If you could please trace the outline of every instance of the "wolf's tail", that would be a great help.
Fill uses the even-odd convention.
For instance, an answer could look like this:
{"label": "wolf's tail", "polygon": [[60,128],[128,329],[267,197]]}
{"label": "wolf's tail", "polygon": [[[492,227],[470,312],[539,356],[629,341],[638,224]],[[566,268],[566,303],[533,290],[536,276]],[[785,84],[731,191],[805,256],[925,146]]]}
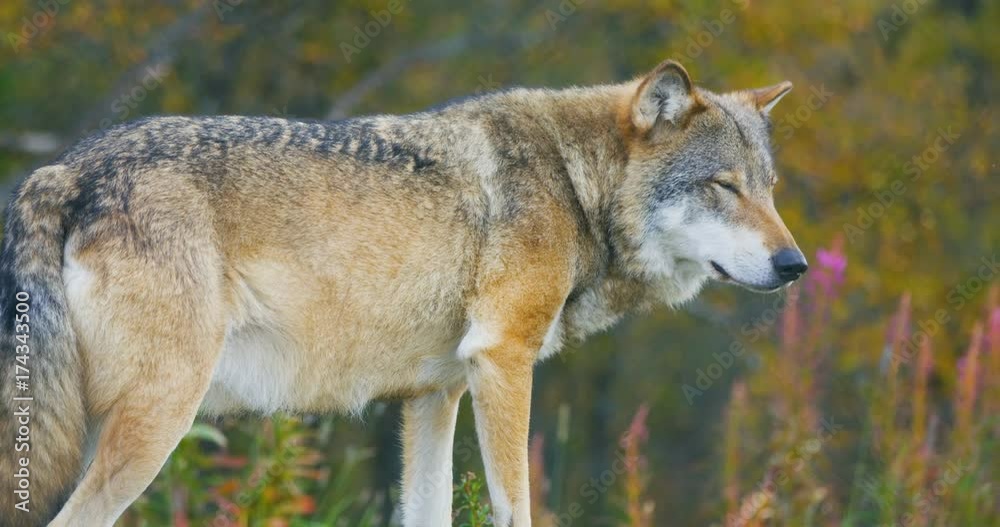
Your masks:
{"label": "wolf's tail", "polygon": [[26,179],[13,194],[7,209],[0,265],[0,425],[0,527],[45,526],[64,503],[80,474],[86,423],[81,364],[69,316],[62,277],[62,263],[70,204],[79,194],[75,174],[62,164],[40,168]]}

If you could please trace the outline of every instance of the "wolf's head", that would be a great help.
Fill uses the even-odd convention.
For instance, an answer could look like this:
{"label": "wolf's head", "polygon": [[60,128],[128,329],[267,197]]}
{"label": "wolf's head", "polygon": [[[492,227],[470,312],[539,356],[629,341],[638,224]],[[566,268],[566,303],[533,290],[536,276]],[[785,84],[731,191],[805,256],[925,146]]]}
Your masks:
{"label": "wolf's head", "polygon": [[769,110],[792,88],[789,82],[761,89],[718,94],[694,87],[688,73],[676,62],[666,61],[635,83],[623,110],[629,155],[620,196],[624,213],[637,220],[630,237],[643,271],[667,278],[673,296],[690,297],[709,277],[759,291],[773,291],[797,279],[807,270],[807,262],[773,205],[772,192],[778,178],[774,168],[769,139]]}

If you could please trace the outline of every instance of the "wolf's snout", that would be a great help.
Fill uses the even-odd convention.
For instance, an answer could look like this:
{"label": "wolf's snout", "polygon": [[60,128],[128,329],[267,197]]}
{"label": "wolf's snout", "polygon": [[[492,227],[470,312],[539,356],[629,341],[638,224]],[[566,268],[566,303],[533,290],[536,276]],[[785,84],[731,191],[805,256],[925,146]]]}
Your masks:
{"label": "wolf's snout", "polygon": [[783,281],[788,282],[796,280],[808,270],[808,265],[804,256],[799,250],[791,248],[783,248],[772,256],[772,262],[775,270],[778,275]]}

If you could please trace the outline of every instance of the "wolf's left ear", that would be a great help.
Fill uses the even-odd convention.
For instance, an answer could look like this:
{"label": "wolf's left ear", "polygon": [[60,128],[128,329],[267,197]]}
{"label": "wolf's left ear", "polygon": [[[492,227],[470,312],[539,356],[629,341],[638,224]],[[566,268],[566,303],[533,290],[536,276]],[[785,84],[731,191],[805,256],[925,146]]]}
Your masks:
{"label": "wolf's left ear", "polygon": [[659,120],[678,125],[695,104],[692,94],[692,82],[686,70],[678,63],[672,60],[667,60],[660,64],[642,80],[632,101],[632,120],[637,129],[644,132],[650,130]]}
{"label": "wolf's left ear", "polygon": [[752,100],[758,110],[766,114],[777,104],[779,100],[791,90],[793,86],[791,82],[787,81],[768,87],[756,89],[751,91]]}

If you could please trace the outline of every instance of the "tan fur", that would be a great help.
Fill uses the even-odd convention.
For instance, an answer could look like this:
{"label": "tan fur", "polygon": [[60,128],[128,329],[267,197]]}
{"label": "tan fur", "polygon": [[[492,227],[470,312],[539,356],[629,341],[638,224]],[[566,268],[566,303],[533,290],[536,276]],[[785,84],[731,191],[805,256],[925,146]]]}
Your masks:
{"label": "tan fur", "polygon": [[[61,221],[67,222],[62,280],[80,357],[87,416],[100,426],[93,463],[51,526],[109,525],[150,482],[199,411],[213,416],[244,411],[359,412],[373,398],[405,398],[403,520],[411,526],[445,522],[450,508],[451,463],[449,456],[459,398],[470,391],[497,525],[530,525],[527,454],[532,368],[541,355],[558,349],[561,338],[579,339],[607,327],[628,311],[688,300],[713,273],[709,262],[671,253],[692,250],[670,237],[655,242],[654,200],[720,207],[719,222],[757,233],[770,251],[795,245],[770,202],[770,161],[757,132],[732,128],[730,103],[747,106],[741,126],[764,127],[758,108],[788,91],[779,89],[726,99],[694,87],[681,65],[668,61],[641,79],[624,84],[561,91],[517,90],[406,117],[383,116],[342,123],[299,123],[268,119],[219,118],[206,121],[166,118],[115,129],[68,152],[63,163],[78,176]],[[719,149],[746,163],[740,183],[747,189],[737,202],[705,181],[663,180],[664,158],[692,146]],[[36,198],[21,194],[19,203],[30,220]],[[682,157],[719,155],[697,149]],[[688,202],[672,197],[683,190]]]}

